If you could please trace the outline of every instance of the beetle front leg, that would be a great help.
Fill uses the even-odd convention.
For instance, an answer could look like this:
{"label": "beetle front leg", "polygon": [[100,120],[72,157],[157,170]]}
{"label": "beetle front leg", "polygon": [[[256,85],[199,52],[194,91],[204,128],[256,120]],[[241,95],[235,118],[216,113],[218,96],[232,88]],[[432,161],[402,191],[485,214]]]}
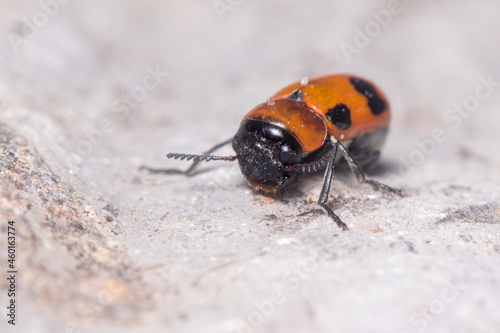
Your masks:
{"label": "beetle front leg", "polygon": [[318,203],[336,223],[338,227],[345,231],[350,230],[347,226],[335,213],[327,204],[327,202],[333,177],[335,164],[335,160],[338,149],[338,141],[333,142],[332,152],[329,158],[324,177],[322,187],[318,201]]}

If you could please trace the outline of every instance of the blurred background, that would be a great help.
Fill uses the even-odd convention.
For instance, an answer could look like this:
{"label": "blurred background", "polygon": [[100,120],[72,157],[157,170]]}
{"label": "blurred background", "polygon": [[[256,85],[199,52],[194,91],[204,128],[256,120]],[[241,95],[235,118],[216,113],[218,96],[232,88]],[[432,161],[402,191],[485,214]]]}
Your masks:
{"label": "blurred background", "polygon": [[[0,319],[1,332],[125,332],[139,330],[182,332],[499,332],[500,268],[500,131],[500,44],[498,39],[500,2],[489,0],[474,2],[462,0],[320,1],[246,1],[242,0],[168,1],[65,1],[59,0],[2,1],[0,15],[0,122],[2,151],[0,248],[6,249],[6,221],[16,220],[18,231],[18,322],[15,328]],[[158,176],[138,171],[139,166],[184,167],[185,163],[165,160],[168,152],[199,153],[233,136],[243,115],[286,85],[310,76],[348,72],[373,80],[388,96],[393,112],[391,130],[379,167],[370,175],[406,191],[404,199],[380,194],[356,183],[348,172],[339,172],[331,194],[331,204],[352,230],[342,234],[323,213],[312,211],[321,186],[321,175],[315,175],[282,200],[270,200],[251,193],[235,164],[206,165],[207,172],[193,178]],[[7,305],[7,283],[3,280],[0,301]]]}

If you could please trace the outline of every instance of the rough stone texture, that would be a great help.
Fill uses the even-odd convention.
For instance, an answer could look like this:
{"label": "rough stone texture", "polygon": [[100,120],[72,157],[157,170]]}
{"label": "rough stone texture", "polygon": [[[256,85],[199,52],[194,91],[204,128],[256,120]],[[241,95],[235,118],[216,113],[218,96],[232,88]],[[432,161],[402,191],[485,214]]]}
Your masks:
{"label": "rough stone texture", "polygon": [[[5,264],[7,221],[17,222],[18,320],[14,329],[2,314],[0,332],[319,332],[500,332],[500,145],[500,65],[498,36],[500,3],[493,1],[401,1],[390,18],[382,10],[394,9],[389,1],[206,1],[200,2],[111,0],[59,3],[54,0],[30,1],[4,1],[1,14],[0,77],[0,252]],[[198,153],[234,135],[243,114],[284,86],[305,76],[352,72],[377,82],[390,99],[394,115],[391,132],[379,166],[369,176],[405,190],[405,197],[382,194],[357,184],[346,168],[339,167],[331,194],[331,205],[352,230],[342,233],[315,204],[321,185],[321,174],[302,179],[298,187],[279,201],[252,194],[234,163],[210,162],[194,177],[152,175],[137,169],[143,164],[159,167],[186,167],[185,163],[165,160],[167,151]],[[7,306],[7,281],[1,278],[0,307]],[[359,48],[347,58],[341,50],[348,44]],[[376,28],[361,38],[358,31]]]}

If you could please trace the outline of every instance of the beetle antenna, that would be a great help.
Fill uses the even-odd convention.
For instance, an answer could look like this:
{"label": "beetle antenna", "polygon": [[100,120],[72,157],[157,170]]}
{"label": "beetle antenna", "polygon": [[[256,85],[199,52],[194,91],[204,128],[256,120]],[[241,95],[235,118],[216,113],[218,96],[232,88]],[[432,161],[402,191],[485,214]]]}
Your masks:
{"label": "beetle antenna", "polygon": [[327,163],[327,159],[330,155],[328,154],[323,157],[319,160],[315,162],[309,163],[290,165],[285,166],[285,170],[292,172],[305,173],[309,173],[316,172],[320,170],[324,169]]}
{"label": "beetle antenna", "polygon": [[206,161],[206,162],[214,160],[225,161],[229,161],[231,162],[236,160],[238,156],[225,156],[209,155],[205,154],[201,155],[188,154],[174,153],[169,153],[168,155],[167,153],[167,158],[184,160],[197,162]]}
{"label": "beetle antenna", "polygon": [[326,154],[316,161],[310,163],[306,163],[291,165],[286,165],[284,169],[290,172],[307,173],[317,172],[324,169],[327,164],[329,159],[333,152],[333,147],[332,143],[335,140],[332,136],[332,142],[330,141],[330,140],[325,142],[325,146],[328,146],[330,150]]}

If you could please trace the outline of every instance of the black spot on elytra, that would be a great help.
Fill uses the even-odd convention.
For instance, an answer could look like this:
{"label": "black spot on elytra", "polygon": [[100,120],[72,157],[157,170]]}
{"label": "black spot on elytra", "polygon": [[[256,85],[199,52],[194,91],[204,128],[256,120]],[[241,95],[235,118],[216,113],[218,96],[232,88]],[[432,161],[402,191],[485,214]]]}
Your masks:
{"label": "black spot on elytra", "polygon": [[349,79],[351,83],[357,91],[365,96],[368,100],[368,104],[371,111],[373,115],[378,115],[383,113],[387,107],[387,105],[385,101],[381,99],[377,92],[372,84],[362,79],[353,77]]}
{"label": "black spot on elytra", "polygon": [[296,100],[300,102],[303,102],[303,96],[302,91],[303,90],[299,89],[292,94],[288,97],[289,99]]}
{"label": "black spot on elytra", "polygon": [[350,127],[352,123],[351,120],[350,109],[344,104],[340,103],[332,108],[330,108],[326,114],[327,119],[341,130],[345,130]]}

